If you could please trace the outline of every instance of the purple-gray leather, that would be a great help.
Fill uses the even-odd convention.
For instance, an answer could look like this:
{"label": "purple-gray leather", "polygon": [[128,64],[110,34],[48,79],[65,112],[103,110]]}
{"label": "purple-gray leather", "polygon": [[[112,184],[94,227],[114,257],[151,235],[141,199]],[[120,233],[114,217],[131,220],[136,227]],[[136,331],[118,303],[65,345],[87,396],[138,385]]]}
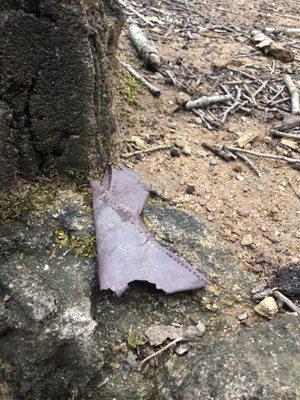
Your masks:
{"label": "purple-gray leather", "polygon": [[107,169],[102,184],[96,180],[91,182],[93,193],[93,208],[99,267],[100,289],[110,289],[120,296],[132,281],[145,281],[155,284],[157,288],[169,293],[206,287],[210,282],[193,267],[168,250],[161,246],[143,224],[140,215],[144,204],[148,196],[150,187],[139,183],[139,174],[129,168],[122,166]]}

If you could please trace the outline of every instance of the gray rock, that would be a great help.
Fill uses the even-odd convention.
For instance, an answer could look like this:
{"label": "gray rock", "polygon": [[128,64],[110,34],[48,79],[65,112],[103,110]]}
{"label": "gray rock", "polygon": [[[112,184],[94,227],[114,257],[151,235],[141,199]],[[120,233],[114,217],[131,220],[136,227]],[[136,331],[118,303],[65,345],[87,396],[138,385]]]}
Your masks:
{"label": "gray rock", "polygon": [[[298,333],[294,317],[282,317],[256,325],[251,330],[241,327],[237,315],[253,306],[250,297],[250,290],[255,280],[236,261],[234,255],[206,223],[184,212],[151,200],[144,209],[144,217],[147,227],[154,232],[160,242],[194,265],[213,282],[210,289],[167,295],[146,283],[135,283],[119,298],[110,292],[98,292],[97,263],[94,253],[92,217],[85,201],[86,193],[76,193],[69,190],[59,190],[54,201],[43,210],[29,214],[23,213],[20,218],[0,227],[0,299],[7,295],[11,296],[8,302],[0,302],[0,376],[18,394],[26,387],[26,399],[54,400],[71,397],[76,392],[79,399],[106,400],[136,400],[188,398],[222,400],[236,391],[244,399],[262,398],[270,400],[277,389],[285,390],[289,399],[297,399],[292,397],[297,375],[291,371]],[[132,345],[145,342],[143,336],[149,326],[177,323],[186,326],[196,326],[199,320],[206,325],[206,334],[191,343],[190,351],[183,357],[166,352],[157,357],[158,368],[147,367],[147,376],[135,369],[124,371],[128,353],[129,331]]]}
{"label": "gray rock", "polygon": [[[172,355],[165,368],[165,375],[159,374],[160,399],[164,400],[177,398],[183,399],[208,400],[251,400],[255,399],[264,400],[297,400],[300,394],[299,387],[300,374],[299,365],[300,361],[299,344],[300,337],[299,328],[299,318],[293,315],[285,315],[266,323],[259,323],[252,329],[245,329],[237,333],[229,333],[224,336],[208,339],[182,359]],[[182,384],[179,389],[174,380],[183,380]]]}
{"label": "gray rock", "polygon": [[115,132],[115,125],[111,110],[112,90],[110,83],[110,75],[113,70],[113,59],[119,34],[123,23],[123,18],[117,2],[109,0],[94,2],[57,0],[23,1],[8,1],[1,9],[0,34],[0,167],[0,187],[8,185],[19,173],[27,178],[36,178],[37,173],[46,172],[50,174],[53,170],[62,175],[86,174],[92,170],[101,169],[109,156],[106,149]]}

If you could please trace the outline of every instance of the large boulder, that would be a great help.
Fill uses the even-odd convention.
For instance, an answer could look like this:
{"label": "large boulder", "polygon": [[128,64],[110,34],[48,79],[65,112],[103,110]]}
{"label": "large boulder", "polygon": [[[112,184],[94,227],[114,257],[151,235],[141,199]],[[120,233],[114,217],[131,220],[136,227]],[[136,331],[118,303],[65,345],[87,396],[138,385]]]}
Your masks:
{"label": "large boulder", "polygon": [[[253,308],[249,294],[253,279],[238,263],[230,250],[205,222],[185,212],[155,201],[149,201],[144,211],[145,223],[164,245],[191,262],[213,282],[210,289],[167,295],[150,285],[135,283],[119,298],[110,292],[99,292],[94,234],[88,193],[66,189],[53,190],[43,186],[40,197],[34,189],[35,201],[30,200],[33,206],[5,214],[12,219],[0,229],[0,376],[21,399],[89,399],[100,400],[213,399],[276,399],[293,399],[297,382],[297,371],[291,372],[299,334],[296,317],[280,317],[269,323],[262,321],[244,329],[236,318],[240,313]],[[145,376],[138,370],[130,367],[127,361],[128,352],[138,353],[133,344],[141,343],[145,332],[151,325],[176,323],[194,326],[200,320],[208,326],[205,334],[199,341],[191,343],[190,352],[183,356],[168,352],[159,357],[157,367],[149,370]]]}
{"label": "large boulder", "polygon": [[123,18],[117,2],[110,0],[95,1],[73,0],[44,0],[36,1],[11,0],[0,1],[0,187],[8,185],[19,175],[31,179],[41,172],[72,176],[102,169],[111,158],[112,143],[115,131],[115,125],[111,110],[112,97],[111,76],[114,69],[114,56]]}

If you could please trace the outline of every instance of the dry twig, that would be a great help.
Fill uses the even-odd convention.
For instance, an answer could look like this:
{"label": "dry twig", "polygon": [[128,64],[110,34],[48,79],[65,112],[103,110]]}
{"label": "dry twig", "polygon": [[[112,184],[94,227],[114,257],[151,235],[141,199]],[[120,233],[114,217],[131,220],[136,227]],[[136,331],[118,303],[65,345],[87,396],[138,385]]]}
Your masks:
{"label": "dry twig", "polygon": [[[262,175],[260,171],[250,159],[246,156],[242,154],[238,153],[236,153],[236,156],[244,162],[247,166],[255,172],[258,177],[261,177]],[[226,146],[225,147],[226,149]]]}
{"label": "dry twig", "polygon": [[284,81],[291,95],[292,110],[292,114],[299,115],[300,113],[300,95],[299,90],[295,84],[292,79],[289,75],[285,75],[284,77]]}
{"label": "dry twig", "polygon": [[300,38],[300,28],[280,28],[266,27],[265,30],[265,32],[273,34],[278,34],[282,33],[289,36],[299,36]]}
{"label": "dry twig", "polygon": [[293,311],[299,314],[300,314],[300,308],[298,307],[289,299],[280,292],[276,290],[273,293],[274,297],[283,303]]}
{"label": "dry twig", "polygon": [[228,162],[234,160],[236,160],[235,159],[234,155],[225,149],[222,149],[221,147],[204,142],[202,143],[202,147],[216,155],[222,159]]}
{"label": "dry twig", "polygon": [[172,145],[170,144],[165,144],[167,145],[162,145],[154,147],[148,149],[140,150],[125,154],[122,155],[122,158],[126,159],[134,156],[143,154],[147,154],[161,150],[164,150],[172,148]]}
{"label": "dry twig", "polygon": [[133,77],[143,84],[154,96],[158,97],[161,95],[161,91],[135,70],[132,66],[121,61],[120,60],[121,65],[125,67]]}
{"label": "dry twig", "polygon": [[244,153],[252,155],[257,157],[275,159],[285,161],[292,164],[300,164],[300,159],[293,158],[282,156],[266,153],[261,153],[235,147],[231,146],[226,146],[226,149],[232,152],[237,153]]}
{"label": "dry twig", "polygon": [[165,346],[159,350],[148,356],[142,360],[139,364],[139,368],[142,368],[145,363],[151,359],[157,356],[173,346],[175,344],[183,340],[183,337],[178,337]]}
{"label": "dry twig", "polygon": [[124,8],[129,10],[136,15],[146,23],[152,27],[155,25],[148,19],[139,12],[136,10],[131,6],[127,4],[122,0],[119,0],[119,2]]}

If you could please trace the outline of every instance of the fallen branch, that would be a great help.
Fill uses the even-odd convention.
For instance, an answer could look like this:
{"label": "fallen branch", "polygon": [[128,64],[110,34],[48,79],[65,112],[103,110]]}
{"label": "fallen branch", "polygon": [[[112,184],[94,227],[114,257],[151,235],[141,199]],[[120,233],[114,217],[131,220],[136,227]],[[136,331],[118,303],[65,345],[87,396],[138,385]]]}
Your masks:
{"label": "fallen branch", "polygon": [[167,145],[162,145],[155,147],[147,149],[135,151],[130,153],[124,154],[121,157],[125,159],[138,155],[151,153],[154,152],[161,150],[164,150],[172,148],[172,145],[170,144],[165,144]]}
{"label": "fallen branch", "polygon": [[161,63],[161,57],[156,49],[148,40],[142,31],[137,25],[134,24],[129,27],[129,35],[132,42],[140,57],[144,62],[146,66],[151,70],[156,70],[160,67]]}
{"label": "fallen branch", "polygon": [[191,110],[192,109],[206,107],[213,104],[226,102],[232,99],[232,95],[218,95],[214,96],[203,96],[195,100],[188,101],[185,105],[185,109],[187,110]]}
{"label": "fallen branch", "polygon": [[[242,90],[239,88],[237,88],[237,95],[235,99],[235,102],[229,107],[226,110],[223,114],[222,119],[222,123],[226,123],[225,122],[229,114],[233,111],[242,104],[240,104],[241,93],[242,95]],[[225,88],[222,84],[223,88],[223,90],[226,90],[226,86]],[[227,94],[229,96],[230,94],[231,93]]]}
{"label": "fallen branch", "polygon": [[265,32],[273,34],[278,34],[282,33],[289,36],[300,36],[300,28],[280,28],[266,27],[265,30]]}
{"label": "fallen branch", "polygon": [[287,133],[282,132],[278,131],[273,131],[272,134],[273,136],[277,137],[293,139],[293,140],[300,141],[300,136],[299,134]]}
{"label": "fallen branch", "polygon": [[284,77],[284,81],[291,95],[292,113],[293,114],[295,115],[299,115],[300,113],[300,95],[299,91],[297,87],[290,76],[289,75],[285,75]]}
{"label": "fallen branch", "polygon": [[299,314],[300,314],[300,308],[295,305],[294,303],[281,293],[279,291],[275,290],[273,293],[274,297],[283,303],[293,311]]}
{"label": "fallen branch", "polygon": [[231,146],[226,146],[226,149],[231,152],[236,153],[243,153],[252,155],[258,157],[264,158],[275,159],[288,162],[288,163],[295,164],[300,164],[300,159],[298,159],[282,156],[265,153],[256,152],[239,148]]}
{"label": "fallen branch", "polygon": [[201,111],[194,109],[189,110],[195,115],[201,119],[202,123],[206,126],[208,130],[212,130],[214,129],[213,126],[216,128],[220,128],[221,125],[220,125],[219,121]]}
{"label": "fallen branch", "polygon": [[281,131],[287,131],[294,128],[299,127],[300,127],[300,116],[290,115],[288,115],[280,124],[275,126],[275,129]]}
{"label": "fallen branch", "polygon": [[131,75],[145,86],[154,96],[158,97],[161,95],[161,91],[156,87],[153,85],[145,78],[135,70],[132,66],[121,61],[120,60],[121,65],[127,69]]}
{"label": "fallen branch", "polygon": [[[236,153],[236,156],[243,161],[244,161],[245,164],[256,173],[258,177],[261,177],[262,175],[258,168],[255,165],[248,157],[242,154],[238,153]],[[226,149],[226,145],[224,148]]]}
{"label": "fallen branch", "polygon": [[175,344],[183,340],[183,337],[178,337],[165,346],[159,350],[148,356],[142,360],[139,364],[139,368],[142,368],[145,363],[151,359],[157,356],[173,346]]}
{"label": "fallen branch", "polygon": [[222,149],[221,147],[204,142],[202,143],[202,147],[216,155],[222,159],[228,162],[234,160],[236,160],[235,159],[234,155],[230,153],[227,149]]}
{"label": "fallen branch", "polygon": [[285,62],[289,62],[293,61],[294,57],[294,53],[289,49],[287,49],[280,44],[275,42],[270,38],[260,31],[256,30],[255,29],[252,33],[252,38],[255,43],[256,47],[262,50],[265,54],[269,54]]}
{"label": "fallen branch", "polygon": [[152,27],[155,25],[148,19],[139,12],[136,10],[131,6],[127,4],[122,0],[119,0],[119,2],[124,8],[129,10],[136,15],[146,23]]}

